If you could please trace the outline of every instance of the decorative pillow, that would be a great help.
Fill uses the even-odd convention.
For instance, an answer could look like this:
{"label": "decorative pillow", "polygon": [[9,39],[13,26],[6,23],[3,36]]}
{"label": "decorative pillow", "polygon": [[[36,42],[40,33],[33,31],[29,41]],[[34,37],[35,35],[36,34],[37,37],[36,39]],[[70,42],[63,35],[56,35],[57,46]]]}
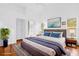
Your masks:
{"label": "decorative pillow", "polygon": [[51,37],[60,38],[60,33],[56,33],[52,32],[50,35]]}
{"label": "decorative pillow", "polygon": [[63,32],[52,32],[55,33],[59,33],[61,38],[62,36],[63,38]]}
{"label": "decorative pillow", "polygon": [[44,32],[44,36],[50,36],[51,33],[49,32]]}

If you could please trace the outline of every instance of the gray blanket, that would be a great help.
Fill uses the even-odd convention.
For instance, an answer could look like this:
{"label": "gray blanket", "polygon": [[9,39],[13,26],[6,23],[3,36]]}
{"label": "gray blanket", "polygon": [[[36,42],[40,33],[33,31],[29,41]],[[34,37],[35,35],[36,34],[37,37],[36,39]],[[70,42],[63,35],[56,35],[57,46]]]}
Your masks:
{"label": "gray blanket", "polygon": [[45,40],[41,38],[33,37],[27,37],[29,38],[25,38],[31,41],[42,45],[53,49],[56,51],[56,56],[65,55],[66,55],[66,54],[63,48],[59,43],[51,41]]}

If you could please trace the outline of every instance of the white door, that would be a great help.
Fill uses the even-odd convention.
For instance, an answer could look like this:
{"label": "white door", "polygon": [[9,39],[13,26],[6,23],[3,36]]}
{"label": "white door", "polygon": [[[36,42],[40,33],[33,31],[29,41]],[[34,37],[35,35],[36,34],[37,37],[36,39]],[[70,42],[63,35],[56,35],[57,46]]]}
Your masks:
{"label": "white door", "polygon": [[25,38],[26,30],[26,24],[24,19],[17,19],[16,22],[16,37],[17,39],[21,39]]}

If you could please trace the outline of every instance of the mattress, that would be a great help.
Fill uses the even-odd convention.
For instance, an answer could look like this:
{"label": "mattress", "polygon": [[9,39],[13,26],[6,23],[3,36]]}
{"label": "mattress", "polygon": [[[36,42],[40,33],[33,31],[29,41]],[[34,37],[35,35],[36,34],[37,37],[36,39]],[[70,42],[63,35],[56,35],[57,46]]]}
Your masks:
{"label": "mattress", "polygon": [[24,42],[30,45],[43,52],[51,56],[57,55],[56,54],[56,53],[54,49],[47,47],[37,43],[31,41],[26,39],[23,39]]}

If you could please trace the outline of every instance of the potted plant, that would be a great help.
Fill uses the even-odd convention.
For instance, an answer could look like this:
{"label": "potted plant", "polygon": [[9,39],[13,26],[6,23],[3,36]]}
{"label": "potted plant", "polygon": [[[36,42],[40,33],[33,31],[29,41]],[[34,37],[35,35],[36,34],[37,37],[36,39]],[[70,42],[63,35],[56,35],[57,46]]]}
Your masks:
{"label": "potted plant", "polygon": [[0,39],[4,40],[3,41],[3,47],[7,47],[8,45],[8,41],[10,33],[10,32],[9,28],[1,28],[0,31]]}

